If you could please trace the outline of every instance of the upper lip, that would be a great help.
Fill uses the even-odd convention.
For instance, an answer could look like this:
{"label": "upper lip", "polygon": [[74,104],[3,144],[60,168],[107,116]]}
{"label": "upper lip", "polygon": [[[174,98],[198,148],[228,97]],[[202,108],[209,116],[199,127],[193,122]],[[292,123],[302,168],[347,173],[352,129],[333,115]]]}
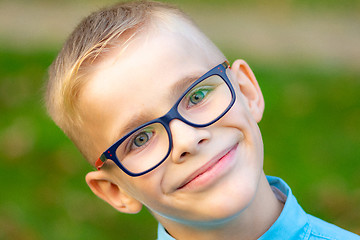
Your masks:
{"label": "upper lip", "polygon": [[177,189],[181,189],[182,188],[193,180],[200,175],[204,173],[210,169],[220,161],[226,154],[232,150],[235,146],[234,145],[228,148],[227,148],[219,153],[210,160],[205,164],[199,168],[194,172],[187,177],[179,186]]}

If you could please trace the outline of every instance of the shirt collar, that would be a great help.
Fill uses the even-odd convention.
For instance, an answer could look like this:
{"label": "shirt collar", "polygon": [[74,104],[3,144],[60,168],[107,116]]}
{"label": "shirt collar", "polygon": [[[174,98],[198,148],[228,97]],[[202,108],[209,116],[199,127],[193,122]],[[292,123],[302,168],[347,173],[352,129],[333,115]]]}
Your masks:
{"label": "shirt collar", "polygon": [[283,209],[280,215],[273,225],[271,226],[269,230],[260,237],[259,240],[272,239],[306,239],[310,232],[310,228],[308,222],[307,215],[298,203],[295,197],[294,197],[290,188],[282,179],[276,177],[268,176],[267,175],[267,179],[270,185],[275,187],[279,189],[287,198]]}
{"label": "shirt collar", "polygon": [[[309,236],[310,228],[307,219],[307,215],[298,203],[295,197],[294,197],[290,188],[282,179],[276,177],[266,176],[270,186],[275,187],[281,191],[286,197],[286,201],[283,209],[279,217],[266,233],[263,234],[258,240],[273,239],[288,239],[290,240],[305,239]],[[169,235],[161,224],[159,224],[158,229],[158,240],[174,240],[174,238]]]}

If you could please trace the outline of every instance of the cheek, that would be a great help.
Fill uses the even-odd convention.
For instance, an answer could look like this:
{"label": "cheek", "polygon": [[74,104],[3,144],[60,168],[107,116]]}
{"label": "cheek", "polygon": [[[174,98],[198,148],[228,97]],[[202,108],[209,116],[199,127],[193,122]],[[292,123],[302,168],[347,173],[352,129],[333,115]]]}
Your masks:
{"label": "cheek", "polygon": [[252,120],[252,116],[246,107],[242,99],[238,99],[242,96],[238,97],[232,107],[220,121],[223,126],[230,127],[234,127],[239,128],[243,131],[244,131],[250,127],[250,123]]}
{"label": "cheek", "polygon": [[234,128],[240,131],[244,134],[245,140],[244,142],[249,154],[250,154],[254,157],[259,160],[258,162],[262,162],[263,150],[263,144],[260,130],[257,123],[245,106],[244,103],[239,100],[237,100],[231,109],[224,117],[221,121],[221,125],[227,127]]}
{"label": "cheek", "polygon": [[144,205],[148,207],[161,201],[161,197],[162,195],[160,187],[161,181],[161,174],[154,171],[149,174],[143,176],[137,177],[133,177],[127,176],[124,172],[119,176],[118,180],[128,194],[134,198],[139,201]]}

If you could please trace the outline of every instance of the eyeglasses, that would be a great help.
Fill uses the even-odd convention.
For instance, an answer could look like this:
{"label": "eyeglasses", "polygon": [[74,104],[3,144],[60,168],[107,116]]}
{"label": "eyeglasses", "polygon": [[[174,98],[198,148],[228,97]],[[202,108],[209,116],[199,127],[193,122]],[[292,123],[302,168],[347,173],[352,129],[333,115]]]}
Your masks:
{"label": "eyeglasses", "polygon": [[120,169],[130,176],[134,177],[143,175],[155,169],[167,159],[172,149],[173,143],[171,131],[169,125],[173,119],[177,119],[193,127],[201,128],[209,126],[217,121],[226,114],[235,102],[235,92],[226,74],[226,69],[230,67],[229,63],[226,61],[212,69],[194,82],[181,96],[170,110],[163,116],[145,123],[131,131],[121,138],[104,152],[96,162],[95,165],[99,170],[108,159],[113,161]]}

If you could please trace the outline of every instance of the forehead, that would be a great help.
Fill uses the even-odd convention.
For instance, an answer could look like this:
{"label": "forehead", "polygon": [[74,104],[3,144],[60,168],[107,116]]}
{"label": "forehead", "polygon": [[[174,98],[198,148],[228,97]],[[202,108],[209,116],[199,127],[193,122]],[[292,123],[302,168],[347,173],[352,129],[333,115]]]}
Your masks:
{"label": "forehead", "polygon": [[124,127],[135,119],[139,120],[140,116],[144,116],[143,123],[166,113],[174,102],[176,96],[168,96],[177,82],[188,77],[200,76],[214,66],[220,63],[221,59],[211,59],[207,57],[209,53],[205,51],[206,47],[200,49],[196,44],[181,35],[168,32],[158,32],[133,39],[126,49],[114,49],[113,54],[97,64],[96,69],[83,89],[80,99],[80,105],[84,109],[83,116],[89,130],[94,137],[113,139],[125,131]]}

